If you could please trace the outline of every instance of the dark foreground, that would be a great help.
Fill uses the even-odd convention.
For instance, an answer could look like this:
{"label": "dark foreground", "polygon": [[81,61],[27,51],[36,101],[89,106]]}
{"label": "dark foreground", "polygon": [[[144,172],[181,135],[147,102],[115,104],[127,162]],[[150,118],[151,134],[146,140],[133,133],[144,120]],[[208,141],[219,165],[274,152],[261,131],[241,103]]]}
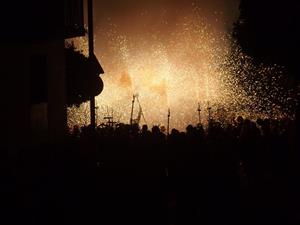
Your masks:
{"label": "dark foreground", "polygon": [[109,127],[99,128],[94,132],[89,128],[75,129],[65,142],[57,144],[45,144],[38,147],[22,150],[16,157],[9,157],[4,153],[3,171],[1,190],[3,197],[1,201],[1,224],[140,224],[186,224],[295,224],[300,223],[299,209],[297,205],[300,199],[297,183],[299,177],[298,170],[298,159],[297,136],[294,121],[260,121],[256,123],[240,118],[237,122],[224,128],[214,121],[206,132],[200,127],[188,126],[185,134],[173,129],[168,137],[156,126],[150,132],[145,126],[141,131],[137,128],[121,125],[114,129]]}

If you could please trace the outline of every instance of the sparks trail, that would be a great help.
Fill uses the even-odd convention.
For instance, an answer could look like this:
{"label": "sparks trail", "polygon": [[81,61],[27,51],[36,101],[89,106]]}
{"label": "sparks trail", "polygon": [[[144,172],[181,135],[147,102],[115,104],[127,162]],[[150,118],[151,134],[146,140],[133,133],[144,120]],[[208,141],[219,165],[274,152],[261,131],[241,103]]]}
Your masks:
{"label": "sparks trail", "polygon": [[[222,117],[222,120],[227,121],[239,115],[253,119],[260,117],[265,118],[271,118],[293,117],[293,108],[296,103],[291,93],[282,86],[284,74],[284,69],[278,66],[256,65],[251,58],[241,52],[240,48],[230,36],[225,32],[216,31],[201,15],[197,7],[191,16],[183,17],[182,21],[177,21],[172,32],[167,33],[158,30],[140,34],[124,34],[111,22],[109,30],[97,31],[102,34],[100,43],[98,47],[99,55],[106,69],[106,75],[102,77],[107,87],[97,99],[98,105],[107,105],[121,114],[121,122],[127,122],[130,117],[130,100],[133,93],[139,93],[143,106],[143,111],[149,125],[166,123],[165,116],[168,108],[172,108],[172,125],[177,128],[184,129],[186,124],[197,124],[199,120],[197,113],[193,113],[198,103],[204,107],[209,101],[211,109],[211,117],[216,118]],[[204,109],[202,113],[203,119],[208,117],[208,111]],[[73,114],[75,109],[71,109],[69,115]],[[77,121],[82,119],[77,117]]]}

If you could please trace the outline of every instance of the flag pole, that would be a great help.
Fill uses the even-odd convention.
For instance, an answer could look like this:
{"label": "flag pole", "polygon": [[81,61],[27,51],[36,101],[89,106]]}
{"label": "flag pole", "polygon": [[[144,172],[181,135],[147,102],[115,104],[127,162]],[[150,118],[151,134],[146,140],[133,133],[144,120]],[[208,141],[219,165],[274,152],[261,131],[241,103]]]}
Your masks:
{"label": "flag pole", "polygon": [[[93,20],[93,0],[88,0],[88,36],[89,42],[88,40],[89,50],[89,57],[93,57],[92,56],[94,53],[94,39]],[[93,95],[90,99],[90,120],[91,126],[94,130],[96,125],[95,112],[95,98]]]}
{"label": "flag pole", "polygon": [[201,124],[201,107],[199,102],[198,104],[198,110],[197,108],[198,113],[199,127]]}
{"label": "flag pole", "polygon": [[133,95],[132,103],[131,112],[130,121],[130,125],[132,125],[133,121],[133,114],[135,99],[135,95]]}
{"label": "flag pole", "polygon": [[170,125],[169,127],[170,123],[170,107],[168,110],[168,114],[167,127],[167,134],[169,137],[169,129]]}

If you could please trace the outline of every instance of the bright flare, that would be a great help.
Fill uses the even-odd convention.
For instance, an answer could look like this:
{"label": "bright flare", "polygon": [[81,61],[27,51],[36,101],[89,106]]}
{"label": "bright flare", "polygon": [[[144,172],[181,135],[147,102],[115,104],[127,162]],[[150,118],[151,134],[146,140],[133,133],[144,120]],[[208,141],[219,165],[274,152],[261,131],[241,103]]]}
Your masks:
{"label": "bright flare", "polygon": [[[167,35],[157,31],[130,36],[120,33],[117,26],[111,23],[110,29],[101,31],[101,45],[96,53],[106,71],[102,78],[105,85],[104,91],[96,99],[99,108],[97,113],[98,123],[106,122],[102,118],[113,114],[115,121],[129,123],[131,108],[132,94],[138,94],[145,117],[149,125],[166,125],[168,108],[172,111],[170,126],[183,130],[189,124],[198,124],[198,102],[201,106],[201,114],[202,122],[206,123],[208,115],[207,105],[210,104],[212,116],[223,122],[230,121],[239,115],[253,119],[260,117],[282,117],[287,116],[292,117],[292,108],[295,102],[280,84],[282,77],[282,68],[277,66],[267,67],[263,65],[255,66],[250,57],[244,55],[228,34],[217,31],[202,18],[196,9],[193,16],[183,18],[181,22],[177,22],[175,30]],[[84,104],[79,109],[73,108],[69,109],[69,126],[78,125],[88,124],[89,118],[88,105]]]}

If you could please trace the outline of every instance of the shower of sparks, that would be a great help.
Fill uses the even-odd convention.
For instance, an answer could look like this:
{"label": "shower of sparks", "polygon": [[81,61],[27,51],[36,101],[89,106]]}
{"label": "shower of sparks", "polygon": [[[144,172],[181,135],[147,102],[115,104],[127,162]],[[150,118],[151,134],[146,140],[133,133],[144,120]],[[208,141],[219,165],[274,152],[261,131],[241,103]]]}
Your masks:
{"label": "shower of sparks", "polygon": [[[267,118],[293,117],[293,108],[296,103],[291,96],[292,94],[281,86],[283,78],[283,68],[276,66],[255,65],[252,59],[244,54],[239,47],[226,32],[215,30],[200,14],[196,8],[192,16],[184,17],[181,21],[177,21],[175,28],[167,34],[159,30],[150,30],[137,35],[127,35],[118,30],[118,26],[109,21],[109,29],[99,30],[101,43],[96,52],[106,72],[102,77],[105,87],[102,93],[96,99],[98,107],[97,114],[97,123],[104,123],[104,116],[114,116],[115,121],[129,123],[130,118],[132,94],[138,94],[145,118],[149,125],[166,125],[169,107],[172,113],[169,127],[183,130],[189,124],[197,124],[199,120],[198,113],[198,104],[200,102],[202,123],[207,123],[209,103],[212,117],[224,123],[231,121],[239,115],[250,119]],[[83,104],[79,109],[73,108],[69,109],[69,126],[76,124],[82,125],[89,123],[88,104]],[[86,42],[82,41],[78,48],[86,47]],[[138,114],[138,107],[135,108],[134,116]]]}

